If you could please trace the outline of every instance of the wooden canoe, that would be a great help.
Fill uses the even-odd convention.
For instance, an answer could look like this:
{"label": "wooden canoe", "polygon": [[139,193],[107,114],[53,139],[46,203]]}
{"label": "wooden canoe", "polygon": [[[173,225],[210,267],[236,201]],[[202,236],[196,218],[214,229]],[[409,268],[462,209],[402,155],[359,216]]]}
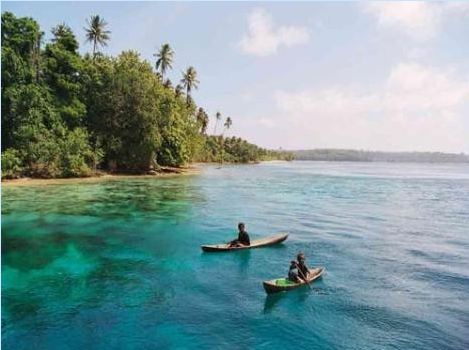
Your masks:
{"label": "wooden canoe", "polygon": [[263,239],[252,240],[250,246],[234,247],[229,247],[228,243],[223,244],[211,245],[202,245],[201,247],[204,252],[220,252],[241,250],[248,249],[257,248],[277,244],[282,242],[286,240],[289,234],[283,233],[278,234],[274,235],[262,238]]}
{"label": "wooden canoe", "polygon": [[[277,293],[279,292],[292,290],[305,285],[305,282],[297,283],[290,281],[285,278],[279,278],[274,280],[264,281],[263,286],[267,294]],[[314,281],[318,279],[323,275],[325,271],[325,267],[318,267],[320,268],[310,269],[310,273],[308,277],[308,283],[312,283]]]}

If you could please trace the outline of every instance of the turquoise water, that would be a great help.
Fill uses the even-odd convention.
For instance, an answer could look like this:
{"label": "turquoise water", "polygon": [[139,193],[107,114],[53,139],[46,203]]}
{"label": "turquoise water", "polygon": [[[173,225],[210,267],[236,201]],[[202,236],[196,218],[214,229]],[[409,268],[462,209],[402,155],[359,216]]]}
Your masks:
{"label": "turquoise water", "polygon": [[[469,349],[469,165],[291,162],[245,166],[205,167],[200,175],[161,179],[122,179],[94,183],[2,188],[2,345],[6,349],[249,349]],[[262,287],[262,280],[285,276],[291,259],[299,251],[305,252],[310,265],[327,267],[325,278],[306,288],[267,297]],[[282,246],[231,253],[201,253],[200,244],[224,242],[234,236],[237,221],[244,221],[252,237],[283,231],[290,231],[290,237]]]}

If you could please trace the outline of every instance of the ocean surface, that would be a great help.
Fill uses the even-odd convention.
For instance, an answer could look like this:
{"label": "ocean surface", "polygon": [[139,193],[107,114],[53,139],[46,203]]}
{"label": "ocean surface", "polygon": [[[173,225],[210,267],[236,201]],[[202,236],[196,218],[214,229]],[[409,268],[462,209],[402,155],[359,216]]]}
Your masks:
{"label": "ocean surface", "polygon": [[[273,162],[256,165],[205,166],[198,175],[159,179],[131,178],[92,183],[18,187],[4,187],[2,191],[2,348],[7,349],[402,349],[469,349],[469,165],[323,162]],[[300,251],[306,254],[310,266],[326,266],[327,274],[310,287],[267,297],[261,281],[286,276],[290,260]],[[289,239],[281,246],[233,253],[203,253],[199,245],[222,242],[235,238],[238,221],[245,222],[252,239],[284,230],[290,233]]]}

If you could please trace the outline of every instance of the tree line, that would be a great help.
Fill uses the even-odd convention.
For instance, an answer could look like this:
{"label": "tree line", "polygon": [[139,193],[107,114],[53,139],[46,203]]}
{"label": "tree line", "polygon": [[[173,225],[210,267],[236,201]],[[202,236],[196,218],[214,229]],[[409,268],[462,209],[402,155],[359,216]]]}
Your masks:
{"label": "tree line", "polygon": [[462,153],[458,154],[454,153],[430,152],[389,152],[371,151],[359,150],[337,149],[313,149],[311,150],[304,150],[292,151],[293,154],[296,160],[332,161],[347,161],[370,162],[407,162],[430,163],[469,163],[469,156]]}
{"label": "tree line", "polygon": [[[192,94],[200,85],[196,69],[191,66],[184,71],[179,82],[175,85],[166,75],[172,68],[175,54],[170,45],[165,42],[155,54],[155,62],[151,63],[141,58],[138,52],[131,50],[122,52],[116,57],[103,54],[101,49],[109,43],[112,34],[105,20],[97,15],[90,16],[84,28],[87,43],[91,45],[91,52],[81,55],[78,50],[79,44],[71,28],[63,22],[51,29],[52,39],[44,44],[44,33],[34,18],[18,17],[8,11],[2,15],[2,177],[30,176],[46,178],[88,176],[99,170],[132,173],[144,173],[166,166],[179,167],[193,161],[238,162],[253,162],[266,159],[291,157],[289,153],[265,150],[237,137],[225,137],[233,122],[230,117],[223,119],[219,111],[214,116],[214,135],[206,135],[210,118],[207,112],[195,103]],[[217,135],[217,128],[221,122],[222,132]]]}

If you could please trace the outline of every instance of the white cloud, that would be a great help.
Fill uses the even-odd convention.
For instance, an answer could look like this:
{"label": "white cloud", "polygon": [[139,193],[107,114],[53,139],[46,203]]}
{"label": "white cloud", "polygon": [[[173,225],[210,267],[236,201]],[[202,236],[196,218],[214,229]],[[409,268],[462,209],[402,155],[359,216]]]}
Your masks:
{"label": "white cloud", "polygon": [[378,1],[365,3],[363,7],[364,12],[373,16],[381,27],[389,28],[399,30],[414,39],[423,41],[435,37],[438,33],[442,22],[446,16],[463,15],[469,13],[469,3],[457,2],[442,3],[438,2],[410,1]]}
{"label": "white cloud", "polygon": [[308,29],[306,27],[292,26],[281,26],[275,29],[271,15],[262,9],[258,8],[253,10],[248,17],[248,31],[240,41],[239,46],[243,53],[258,56],[268,56],[276,53],[279,47],[283,45],[287,47],[307,43],[310,36]]}
{"label": "white cloud", "polygon": [[463,118],[464,112],[469,112],[469,79],[461,79],[451,70],[444,70],[413,63],[401,63],[392,69],[386,81],[370,90],[362,88],[338,87],[298,92],[278,91],[275,96],[277,104],[285,114],[285,125],[294,130],[296,135],[294,142],[290,147],[300,147],[305,144],[311,147],[335,147],[392,150],[434,150],[459,152],[469,150],[469,141],[467,137],[467,121],[465,126]]}

